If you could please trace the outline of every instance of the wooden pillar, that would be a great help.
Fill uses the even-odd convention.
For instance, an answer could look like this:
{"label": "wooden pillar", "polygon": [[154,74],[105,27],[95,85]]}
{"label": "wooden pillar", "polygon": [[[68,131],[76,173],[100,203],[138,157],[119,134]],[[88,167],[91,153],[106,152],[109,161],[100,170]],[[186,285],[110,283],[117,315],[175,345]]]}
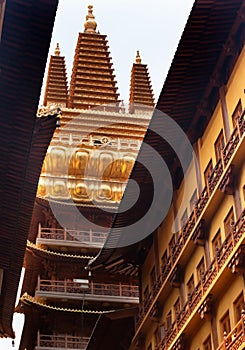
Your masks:
{"label": "wooden pillar", "polygon": [[[218,333],[216,320],[216,316],[214,315],[211,318],[211,327],[213,342],[214,349],[217,349],[219,344],[218,339]],[[214,314],[214,312],[212,313]]]}
{"label": "wooden pillar", "polygon": [[186,303],[187,297],[186,299],[185,287],[184,282],[181,282],[180,289],[179,287],[180,295],[181,304],[182,306]]}
{"label": "wooden pillar", "polygon": [[239,185],[238,181],[237,176],[235,176],[233,177],[234,185],[234,200],[235,210],[236,218],[237,220],[240,216],[242,212],[241,193],[240,195]]}
{"label": "wooden pillar", "polygon": [[197,187],[198,198],[199,197],[202,191],[202,181],[201,172],[200,161],[199,152],[198,141],[194,144],[193,145],[193,149],[195,153],[195,167],[196,173],[197,185],[198,189]]}
{"label": "wooden pillar", "polygon": [[230,137],[230,133],[231,135],[230,128],[228,114],[227,106],[226,101],[226,87],[227,86],[223,85],[219,88],[219,93],[221,106],[223,123],[224,127],[224,133],[226,138],[226,142]]}
{"label": "wooden pillar", "polygon": [[[208,240],[209,238],[207,234],[206,237],[204,247],[204,251],[206,263],[206,269],[209,265],[210,267],[211,261],[210,252],[211,248],[209,244],[209,240]],[[207,227],[205,228],[206,232],[210,232],[209,227]]]}

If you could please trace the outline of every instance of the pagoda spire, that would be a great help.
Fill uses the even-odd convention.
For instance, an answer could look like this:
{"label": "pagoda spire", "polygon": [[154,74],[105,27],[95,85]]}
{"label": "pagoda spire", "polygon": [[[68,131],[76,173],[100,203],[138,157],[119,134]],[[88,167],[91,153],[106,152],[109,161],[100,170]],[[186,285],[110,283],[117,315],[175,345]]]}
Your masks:
{"label": "pagoda spire", "polygon": [[43,106],[55,105],[63,107],[67,105],[68,92],[67,83],[66,67],[65,62],[65,57],[60,55],[60,48],[58,42],[55,50],[54,55],[51,55],[50,60],[47,78],[46,88],[45,90]]}
{"label": "pagoda spire", "polygon": [[135,113],[138,109],[138,111],[142,110],[145,106],[154,107],[154,98],[150,80],[148,69],[146,64],[142,64],[140,55],[139,51],[137,51],[135,63],[133,63],[131,74],[130,88],[129,107],[129,113]]}
{"label": "pagoda spire", "polygon": [[93,7],[92,5],[88,5],[88,13],[86,17],[86,22],[84,24],[84,28],[85,28],[84,32],[89,33],[95,33],[96,31],[97,24],[95,20],[95,16],[93,14]]}
{"label": "pagoda spire", "polygon": [[73,65],[68,102],[68,108],[89,109],[95,106],[113,104],[117,106],[119,102],[114,72],[112,65],[107,43],[106,35],[102,35],[96,32],[97,24],[93,12],[93,5],[88,5],[88,12],[84,26],[84,32],[79,34],[76,47]]}

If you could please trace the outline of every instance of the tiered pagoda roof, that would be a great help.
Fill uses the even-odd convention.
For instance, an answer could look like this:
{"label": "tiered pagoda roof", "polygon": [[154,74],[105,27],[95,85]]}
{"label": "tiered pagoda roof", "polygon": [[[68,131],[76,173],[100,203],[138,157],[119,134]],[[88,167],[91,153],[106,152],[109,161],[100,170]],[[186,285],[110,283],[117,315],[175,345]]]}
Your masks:
{"label": "tiered pagoda roof", "polygon": [[65,56],[60,56],[60,49],[58,43],[55,51],[55,55],[50,56],[50,61],[48,73],[47,80],[46,88],[44,98],[44,106],[55,104],[59,106],[67,107],[67,101],[68,93],[67,80],[65,60]]}
{"label": "tiered pagoda roof", "polygon": [[115,78],[113,71],[110,55],[107,44],[106,35],[102,35],[96,32],[97,23],[95,22],[92,10],[93,6],[90,5],[84,26],[85,28],[84,33],[79,33],[74,59],[69,95],[68,102],[68,107],[72,108],[89,109],[95,106],[107,104],[116,104],[119,102]]}
{"label": "tiered pagoda roof", "polygon": [[132,113],[142,109],[142,105],[147,106],[154,107],[154,98],[147,66],[146,64],[142,64],[140,56],[138,50],[137,52],[136,59],[136,63],[134,63],[131,72],[130,92],[129,105],[129,112]]}

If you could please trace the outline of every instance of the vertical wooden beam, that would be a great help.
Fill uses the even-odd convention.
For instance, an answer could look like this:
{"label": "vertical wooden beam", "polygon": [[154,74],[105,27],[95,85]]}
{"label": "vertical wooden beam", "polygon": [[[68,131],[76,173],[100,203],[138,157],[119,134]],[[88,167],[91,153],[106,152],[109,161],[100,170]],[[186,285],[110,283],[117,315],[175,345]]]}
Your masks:
{"label": "vertical wooden beam", "polygon": [[227,141],[230,137],[231,131],[230,133],[230,128],[228,114],[227,106],[226,101],[226,87],[227,86],[223,85],[219,88],[219,93],[221,105],[222,115],[223,122],[224,128],[224,132],[226,140]]}
{"label": "vertical wooden beam", "polygon": [[197,187],[198,185],[197,191],[199,197],[202,191],[202,181],[201,174],[200,159],[199,152],[198,141],[194,144],[193,145],[193,149],[195,153],[195,167],[196,171]]}
{"label": "vertical wooden beam", "polygon": [[[213,315],[211,318],[211,327],[213,342],[214,349],[217,349],[219,345],[218,338],[218,333],[217,329],[216,316]],[[214,315],[214,312],[213,313]]]}
{"label": "vertical wooden beam", "polygon": [[237,220],[240,216],[242,212],[241,193],[240,195],[240,193],[238,185],[238,181],[237,176],[233,175],[235,177],[233,178],[234,184],[234,200],[235,210],[236,218]]}
{"label": "vertical wooden beam", "polygon": [[[210,247],[208,239],[209,239],[208,234],[205,240],[204,251],[206,263],[205,265],[207,269],[208,265],[209,267],[211,263],[210,251],[211,247]],[[208,227],[205,228],[206,232],[209,232],[210,231]]]}

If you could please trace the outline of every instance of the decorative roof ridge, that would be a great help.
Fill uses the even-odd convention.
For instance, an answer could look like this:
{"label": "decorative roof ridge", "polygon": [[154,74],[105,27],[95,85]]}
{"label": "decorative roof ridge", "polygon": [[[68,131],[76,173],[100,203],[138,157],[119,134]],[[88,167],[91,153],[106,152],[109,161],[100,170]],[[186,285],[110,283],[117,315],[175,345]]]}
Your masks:
{"label": "decorative roof ridge", "polygon": [[54,306],[46,304],[43,299],[34,297],[25,292],[21,297],[20,300],[22,303],[29,304],[33,304],[49,309],[59,311],[77,313],[94,314],[98,314],[98,315],[102,314],[106,314],[110,312],[112,312],[115,310],[102,311],[96,310],[76,309],[67,308],[59,307]]}
{"label": "decorative roof ridge", "polygon": [[[65,206],[69,205],[70,206],[74,206],[74,202],[70,203],[70,201],[65,202],[64,200],[57,200],[48,198],[47,201],[47,202],[51,202]],[[84,202],[75,202],[75,205],[79,207],[84,207],[96,209],[98,208],[93,204],[89,204]],[[118,207],[114,205],[108,206],[110,205],[102,205],[100,202],[100,208],[103,209],[109,209],[117,211]],[[40,199],[44,199],[42,197],[37,195],[36,198]]]}
{"label": "decorative roof ridge", "polygon": [[[131,120],[134,114],[131,114],[127,112],[123,113],[119,112],[114,112],[97,110],[95,109],[82,109],[76,108],[62,107],[62,111],[65,112],[78,112],[81,114],[85,114],[90,113],[97,114],[101,115],[103,111],[103,116],[104,115],[113,116],[119,116],[123,118],[128,117],[129,117]],[[143,114],[144,112],[143,110],[141,115],[142,119],[148,119],[152,117],[153,111],[154,108],[152,107],[152,115],[151,113],[146,114],[148,113]],[[139,117],[137,114],[136,119],[140,118]],[[147,107],[151,108],[151,107],[147,106],[145,107]],[[149,115],[150,114],[150,117]]]}
{"label": "decorative roof ridge", "polygon": [[31,242],[28,239],[27,242],[27,247],[39,251],[46,253],[50,255],[65,257],[72,258],[82,259],[86,259],[88,260],[94,258],[91,256],[86,256],[82,255],[70,254],[63,253],[51,251],[37,246],[36,244]]}

